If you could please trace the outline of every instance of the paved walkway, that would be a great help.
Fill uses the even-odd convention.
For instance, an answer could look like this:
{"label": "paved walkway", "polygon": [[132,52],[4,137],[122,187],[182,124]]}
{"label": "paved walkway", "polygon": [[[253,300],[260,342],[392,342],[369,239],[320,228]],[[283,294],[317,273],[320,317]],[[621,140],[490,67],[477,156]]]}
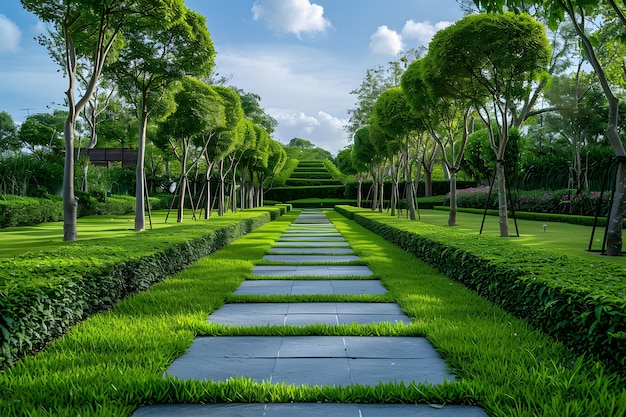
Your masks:
{"label": "paved walkway", "polygon": [[[270,336],[239,336],[235,337],[197,337],[186,353],[172,363],[166,374],[177,378],[220,381],[239,376],[261,381],[299,385],[345,386],[355,384],[375,386],[381,383],[394,382],[439,384],[456,378],[427,339],[420,337],[297,336],[280,337]],[[317,211],[304,211],[277,241],[265,260],[274,261],[275,265],[255,266],[252,279],[245,282],[236,290],[235,294],[272,295],[337,294],[384,294],[386,290],[367,266],[341,263],[359,261],[349,245],[323,213]],[[143,407],[134,413],[133,417],[158,417],[176,415],[195,417],[280,417],[297,415],[301,417],[336,416],[340,417],[397,416],[448,417],[487,417],[479,407],[449,405],[441,408],[425,405],[373,404],[296,404],[264,404],[160,405]],[[410,323],[410,319],[393,303],[321,303],[255,303],[227,304],[208,317],[208,322],[237,326],[330,324]],[[304,265],[321,262],[325,265]]]}

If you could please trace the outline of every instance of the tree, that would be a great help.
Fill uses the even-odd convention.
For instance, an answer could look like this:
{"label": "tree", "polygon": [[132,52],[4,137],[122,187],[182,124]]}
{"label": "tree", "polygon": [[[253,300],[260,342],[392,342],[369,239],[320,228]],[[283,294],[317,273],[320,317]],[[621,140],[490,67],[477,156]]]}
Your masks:
{"label": "tree", "polygon": [[[151,20],[162,23],[176,13],[177,8],[182,6],[182,0],[135,0],[131,1],[119,0],[104,0],[96,2],[89,0],[20,0],[24,8],[38,16],[43,22],[51,23],[58,38],[63,39],[63,51],[60,56],[68,81],[66,96],[69,113],[64,126],[65,156],[63,198],[64,216],[64,241],[73,241],[77,239],[77,227],[76,218],[78,202],[74,194],[74,131],[77,117],[92,96],[106,63],[112,51],[121,46],[119,35],[131,27],[135,29],[143,26],[144,22]],[[76,98],[76,82],[77,62],[82,59],[90,64],[87,86],[81,98]]]}
{"label": "tree", "polygon": [[372,113],[372,124],[377,124],[385,135],[378,135],[379,138],[387,138],[386,143],[382,144],[386,147],[386,153],[390,160],[392,188],[391,216],[395,215],[395,202],[399,199],[398,188],[398,169],[394,161],[396,154],[400,160],[400,154],[404,154],[405,158],[404,173],[407,205],[410,219],[415,220],[416,218],[411,178],[408,161],[408,144],[412,133],[423,128],[423,123],[416,113],[412,110],[402,89],[396,87],[383,92],[377,100]]}
{"label": "tree", "polygon": [[[523,101],[529,94],[533,82],[545,74],[550,55],[549,43],[543,26],[526,14],[505,13],[500,15],[485,14],[468,16],[436,34],[430,44],[430,49],[440,50],[438,61],[447,65],[424,68],[430,80],[445,80],[445,84],[435,86],[445,94],[469,101],[489,129],[491,146],[497,160],[496,172],[498,188],[498,202],[500,221],[500,236],[509,237],[504,157],[509,137],[509,131],[512,125],[511,110],[515,101]],[[497,130],[492,129],[492,120],[497,125]]]}
{"label": "tree", "polygon": [[67,116],[67,112],[59,110],[55,110],[53,114],[47,113],[39,113],[28,116],[26,120],[20,126],[17,136],[22,146],[34,153],[41,151],[58,153],[62,153],[63,145],[63,141],[61,134],[64,128],[64,121]]}
{"label": "tree", "polygon": [[[600,23],[613,22],[619,29],[613,39],[617,44],[624,45],[623,31],[626,27],[626,5],[620,4],[614,0],[539,0],[535,1],[515,0],[502,0],[495,2],[488,0],[475,0],[476,4],[483,7],[487,10],[501,12],[506,5],[511,10],[515,10],[526,3],[534,4],[542,8],[551,28],[555,28],[560,23],[567,20],[572,23],[586,57],[593,68],[608,101],[608,122],[606,135],[616,157],[617,163],[615,190],[613,197],[613,204],[608,218],[607,233],[607,256],[622,256],[622,236],[623,220],[626,213],[626,150],[618,132],[619,108],[619,101],[615,92],[616,88],[611,84],[609,75],[611,64],[602,62],[595,46],[597,39],[589,34],[586,26],[588,22],[594,26]],[[620,67],[623,55],[618,58]]]}
{"label": "tree", "polygon": [[20,149],[20,142],[17,136],[17,130],[13,120],[9,113],[2,111],[0,114],[0,154],[6,151],[15,151]]}
{"label": "tree", "polygon": [[266,113],[264,109],[260,107],[261,98],[258,94],[246,92],[241,89],[235,89],[240,97],[241,105],[243,109],[245,117],[254,123],[264,128],[267,133],[271,135],[275,130],[278,124],[278,122],[273,117]]}
{"label": "tree", "polygon": [[369,123],[369,119],[374,105],[380,94],[389,89],[400,85],[400,78],[406,66],[423,54],[424,48],[414,49],[404,52],[400,52],[394,61],[388,62],[386,66],[380,65],[366,70],[366,73],[358,89],[350,91],[350,94],[355,95],[357,100],[354,108],[348,110],[349,119],[347,124],[344,126],[344,130],[352,137],[357,130]]}
{"label": "tree", "polygon": [[[428,77],[434,75],[439,76],[447,73],[447,69],[441,68],[435,71],[424,71],[423,68],[429,68],[435,66],[446,66],[447,62],[440,61],[442,51],[436,48],[442,44],[433,44],[425,58],[412,63],[403,75],[401,83],[404,92],[413,110],[417,113],[421,122],[442,152],[443,161],[449,173],[450,185],[450,208],[448,226],[456,226],[457,207],[456,200],[456,178],[462,163],[468,135],[468,117],[471,110],[471,102],[465,98],[450,93],[447,75],[442,79]],[[456,138],[460,131],[461,139]]]}
{"label": "tree", "polygon": [[[354,142],[351,155],[353,163],[353,166],[357,173],[356,176],[358,182],[357,199],[357,206],[361,208],[362,196],[362,182],[372,169],[377,160],[376,149],[370,139],[370,126],[364,126],[356,131],[353,138]],[[378,196],[374,195],[374,200],[376,200]],[[374,191],[378,191],[376,187]]]}
{"label": "tree", "polygon": [[134,107],[139,121],[138,144],[138,156],[136,170],[136,196],[135,231],[142,231],[145,227],[145,212],[144,201],[145,197],[144,176],[146,129],[149,117],[155,112],[164,117],[169,113],[167,96],[176,90],[171,87],[185,76],[204,76],[210,72],[214,64],[215,51],[206,24],[204,17],[193,11],[180,6],[180,18],[156,22],[152,25],[128,33],[125,38],[126,44],[115,63],[111,65],[111,73],[125,97]]}
{"label": "tree", "polygon": [[[181,164],[181,174],[178,186],[179,201],[177,222],[183,222],[184,203],[187,192],[188,173],[193,167],[188,164],[191,149],[196,138],[206,138],[210,132],[215,130],[217,126],[224,126],[225,122],[224,111],[220,95],[212,88],[200,81],[186,76],[182,81],[182,89],[175,93],[176,111],[170,114],[160,125],[157,146],[174,154]],[[200,160],[199,156],[204,153],[206,142],[199,151],[194,164]]]}
{"label": "tree", "polygon": [[225,116],[224,125],[215,127],[209,134],[208,140],[204,146],[207,165],[206,179],[207,183],[207,202],[205,214],[205,218],[209,218],[211,197],[210,184],[210,177],[212,169],[215,163],[219,163],[220,190],[219,194],[218,215],[224,215],[225,209],[225,178],[227,174],[224,169],[224,160],[234,149],[239,143],[239,137],[237,134],[237,127],[243,118],[244,113],[241,105],[240,98],[236,91],[231,88],[220,86],[214,86],[213,88],[221,98]]}

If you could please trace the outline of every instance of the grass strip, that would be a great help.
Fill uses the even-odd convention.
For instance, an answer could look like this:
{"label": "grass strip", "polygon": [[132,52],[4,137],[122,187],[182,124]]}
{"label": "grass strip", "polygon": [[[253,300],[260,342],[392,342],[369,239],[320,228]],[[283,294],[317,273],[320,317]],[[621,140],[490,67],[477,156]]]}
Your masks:
{"label": "grass strip", "polygon": [[[159,403],[272,402],[451,403],[482,405],[493,416],[617,416],[626,414],[626,394],[619,379],[582,357],[577,357],[565,348],[466,289],[442,276],[433,269],[374,234],[332,212],[329,216],[372,269],[378,274],[391,295],[412,318],[411,325],[392,325],[388,323],[372,325],[238,328],[206,323],[208,315],[223,304],[242,281],[249,276],[255,263],[296,215],[294,211],[262,227],[142,293],[132,296],[108,311],[86,320],[38,355],[26,359],[0,374],[0,408],[5,416],[129,416],[139,405]],[[375,387],[353,386],[344,387],[292,386],[255,382],[243,377],[222,381],[184,381],[162,377],[169,364],[186,350],[196,335],[236,335],[336,335],[427,336],[455,369],[462,381],[433,386],[422,384],[381,384]]]}

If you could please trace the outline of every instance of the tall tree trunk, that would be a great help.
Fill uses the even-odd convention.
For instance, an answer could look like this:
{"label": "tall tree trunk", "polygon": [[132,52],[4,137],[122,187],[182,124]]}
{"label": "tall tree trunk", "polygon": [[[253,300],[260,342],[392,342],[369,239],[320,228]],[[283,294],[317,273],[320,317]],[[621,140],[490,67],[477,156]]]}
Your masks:
{"label": "tall tree trunk", "polygon": [[[136,182],[135,197],[136,201],[135,214],[135,231],[138,232],[145,229],[145,208],[144,201],[145,197],[144,172],[145,153],[146,141],[146,134],[148,115],[148,110],[142,107],[141,116],[139,123],[137,158],[136,171]],[[146,101],[142,101],[142,106],[145,107],[143,104]]]}
{"label": "tall tree trunk", "polygon": [[220,161],[220,192],[219,196],[218,215],[220,216],[224,216],[225,212],[225,183],[224,164],[224,160],[223,157]]}
{"label": "tall tree trunk", "polygon": [[500,236],[503,237],[509,237],[508,218],[507,202],[506,191],[506,187],[505,166],[503,161],[498,160],[496,167],[496,175],[498,191],[499,218]]}
{"label": "tall tree trunk", "polygon": [[184,208],[185,198],[187,191],[187,164],[189,145],[187,144],[187,140],[184,140],[181,164],[181,169],[180,192],[179,204],[177,216],[177,222],[179,223],[183,222],[184,214]]}
{"label": "tall tree trunk", "polygon": [[457,202],[456,193],[457,189],[456,188],[457,176],[456,169],[450,169],[449,192],[450,190],[450,208],[448,222],[448,226],[457,226]]}
{"label": "tall tree trunk", "polygon": [[415,201],[413,191],[413,182],[411,176],[411,168],[409,164],[408,157],[408,151],[407,153],[407,161],[405,165],[405,184],[407,207],[408,215],[410,220],[416,220]]}
{"label": "tall tree trunk", "polygon": [[213,163],[207,163],[206,180],[206,201],[204,219],[209,219],[211,215],[211,200],[212,200],[211,196],[212,192],[211,183],[211,174]]}
{"label": "tall tree trunk", "polygon": [[359,175],[357,179],[358,180],[357,197],[357,207],[361,208],[362,202],[362,186],[363,180],[362,176]]}
{"label": "tall tree trunk", "polygon": [[68,101],[68,116],[65,121],[64,127],[65,151],[63,190],[64,235],[63,240],[67,242],[77,240],[77,208],[78,202],[75,197],[74,186],[74,129],[76,122],[77,112],[75,97],[75,88],[76,54],[73,41],[66,27],[64,27],[66,42],[66,63],[68,71],[68,76],[69,84],[66,93]]}
{"label": "tall tree trunk", "polygon": [[377,176],[375,176],[374,179],[373,184],[374,188],[373,192],[372,203],[371,207],[372,211],[375,211],[377,207],[378,202],[379,186],[379,182]]}
{"label": "tall tree trunk", "polygon": [[616,184],[615,193],[613,197],[613,204],[610,215],[610,221],[607,230],[607,256],[621,256],[622,252],[622,241],[623,221],[626,210],[626,158],[623,157],[619,159],[617,167]]}
{"label": "tall tree trunk", "polygon": [[430,169],[424,163],[424,196],[427,197],[431,197],[432,195],[432,173]]}

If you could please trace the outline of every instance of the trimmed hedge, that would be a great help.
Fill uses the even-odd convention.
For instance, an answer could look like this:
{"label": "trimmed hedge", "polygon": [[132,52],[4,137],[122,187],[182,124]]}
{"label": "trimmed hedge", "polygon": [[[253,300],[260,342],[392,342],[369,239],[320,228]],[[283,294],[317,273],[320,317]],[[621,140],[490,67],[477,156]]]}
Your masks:
{"label": "trimmed hedge", "polygon": [[[450,190],[448,180],[438,180],[432,182],[432,190],[434,196],[445,196]],[[356,199],[357,195],[358,185],[358,181],[353,181],[345,183],[345,198]],[[363,197],[365,198],[368,192],[373,185],[373,181],[363,181],[362,188]],[[475,186],[475,182],[469,181],[457,181],[457,188],[467,188]],[[384,199],[391,199],[391,182],[386,182],[384,188]],[[423,182],[420,182],[418,188],[418,197],[424,197],[424,186]],[[404,193],[405,181],[400,181],[398,185],[400,196],[403,197]]]}
{"label": "trimmed hedge", "polygon": [[[47,198],[38,198],[7,195],[5,200],[0,200],[0,228],[27,226],[31,226],[46,222],[52,222],[63,221],[63,202],[59,197]],[[79,203],[76,217],[82,217],[92,215],[103,215],[108,214],[121,215],[135,212],[135,196],[118,196],[106,197],[77,192]],[[168,208],[174,195],[166,194],[148,198],[153,210]]]}
{"label": "trimmed hedge", "polygon": [[273,219],[278,218],[283,210],[288,210],[288,205],[276,208],[257,208],[211,220],[178,225],[163,229],[142,232],[120,240],[112,239],[76,242],[55,250],[37,253],[29,253],[15,259],[0,259],[0,357],[0,369],[25,355],[37,352],[47,344],[67,331],[71,326],[96,312],[104,310],[130,294],[144,290],[161,280]]}
{"label": "trimmed hedge", "polygon": [[434,266],[443,273],[545,332],[577,352],[586,354],[594,360],[602,361],[614,370],[626,376],[626,268],[596,260],[589,260],[519,245],[502,238],[471,235],[440,227],[399,219],[370,211],[346,206],[336,206],[335,210],[412,254]]}
{"label": "trimmed hedge", "polygon": [[270,189],[265,194],[265,198],[270,200],[286,202],[286,201],[297,200],[307,198],[320,198],[339,199],[343,198],[344,187],[342,186],[314,186],[292,187],[283,187]]}

